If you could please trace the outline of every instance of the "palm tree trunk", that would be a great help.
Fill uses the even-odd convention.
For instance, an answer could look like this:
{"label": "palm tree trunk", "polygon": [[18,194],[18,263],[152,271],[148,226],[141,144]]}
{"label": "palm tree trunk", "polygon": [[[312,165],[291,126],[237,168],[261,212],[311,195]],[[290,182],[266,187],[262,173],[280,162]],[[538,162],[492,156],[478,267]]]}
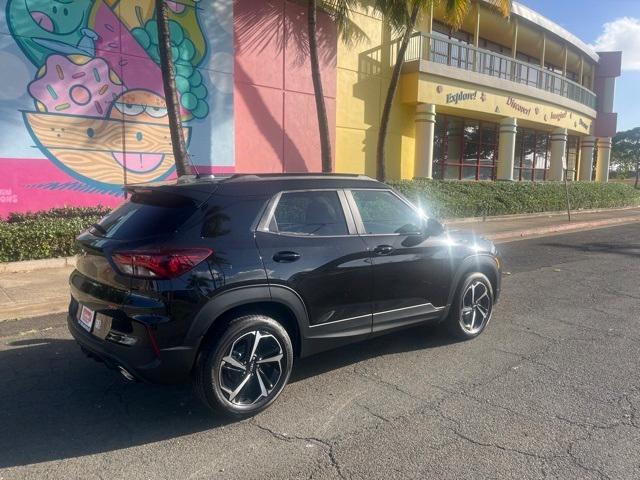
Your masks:
{"label": "palm tree trunk", "polygon": [[636,162],[636,174],[634,187],[638,190],[640,178],[640,160]]}
{"label": "palm tree trunk", "polygon": [[386,167],[385,148],[386,140],[393,101],[396,94],[402,69],[404,64],[405,54],[415,26],[420,8],[418,2],[415,2],[411,13],[410,19],[408,23],[400,45],[390,81],[380,122],[380,126],[377,147],[377,167],[376,176],[379,181],[386,181]]}
{"label": "palm tree trunk", "polygon": [[178,177],[191,174],[192,170],[188,160],[188,156],[180,114],[180,107],[177,90],[175,82],[175,71],[172,58],[169,28],[169,22],[166,7],[164,0],[155,0],[155,6],[158,29],[158,44],[164,91],[167,108],[171,140],[175,163]]}
{"label": "palm tree trunk", "polygon": [[332,160],[331,145],[328,121],[323,89],[318,55],[317,34],[317,0],[308,0],[308,30],[310,59],[316,106],[319,131],[321,148],[321,156],[322,172],[332,172]]}

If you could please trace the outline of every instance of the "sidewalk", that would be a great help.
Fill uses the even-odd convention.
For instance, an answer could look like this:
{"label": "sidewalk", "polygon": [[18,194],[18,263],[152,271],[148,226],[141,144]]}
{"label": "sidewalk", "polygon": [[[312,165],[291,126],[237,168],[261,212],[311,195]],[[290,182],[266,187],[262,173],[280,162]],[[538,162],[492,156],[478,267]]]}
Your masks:
{"label": "sidewalk", "polygon": [[[17,264],[2,264],[6,272],[0,273],[0,321],[64,312],[67,308],[69,300],[68,278],[73,268],[70,261],[50,261],[21,262]],[[576,213],[572,213],[572,222],[568,222],[566,213],[542,214],[498,217],[483,219],[467,219],[445,222],[449,229],[470,230],[500,243],[564,232],[569,232],[640,222],[640,208],[632,208]]]}
{"label": "sidewalk", "polygon": [[452,220],[444,222],[449,229],[469,230],[486,237],[498,243],[564,232],[578,231],[630,223],[640,222],[640,208],[626,208],[583,212],[572,212],[571,217],[572,221],[568,222],[567,213],[557,213],[522,215],[498,217],[487,217],[486,221],[479,219]]}

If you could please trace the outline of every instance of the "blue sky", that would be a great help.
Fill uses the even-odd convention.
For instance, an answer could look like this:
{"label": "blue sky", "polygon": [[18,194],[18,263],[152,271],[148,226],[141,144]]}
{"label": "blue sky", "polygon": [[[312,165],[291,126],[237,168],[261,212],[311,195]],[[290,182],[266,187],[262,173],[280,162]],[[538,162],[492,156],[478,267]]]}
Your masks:
{"label": "blue sky", "polygon": [[542,14],[568,30],[589,44],[602,47],[608,50],[623,50],[623,72],[616,85],[616,94],[615,109],[618,113],[618,130],[625,130],[640,126],[640,96],[638,92],[640,85],[640,0],[518,0],[523,4]]}

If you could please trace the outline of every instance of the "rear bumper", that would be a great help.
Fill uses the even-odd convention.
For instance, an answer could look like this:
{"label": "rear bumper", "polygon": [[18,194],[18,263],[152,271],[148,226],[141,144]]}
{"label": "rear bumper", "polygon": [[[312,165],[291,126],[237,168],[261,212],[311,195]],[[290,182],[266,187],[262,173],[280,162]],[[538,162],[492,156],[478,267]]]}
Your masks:
{"label": "rear bumper", "polygon": [[160,349],[157,355],[150,345],[128,346],[122,345],[106,340],[97,337],[80,326],[74,314],[68,314],[67,321],[69,330],[78,344],[94,357],[102,361],[109,367],[115,369],[123,368],[138,380],[151,383],[161,383],[168,384],[184,382],[189,379],[191,370],[195,360],[196,350],[191,347],[176,347],[168,349]]}

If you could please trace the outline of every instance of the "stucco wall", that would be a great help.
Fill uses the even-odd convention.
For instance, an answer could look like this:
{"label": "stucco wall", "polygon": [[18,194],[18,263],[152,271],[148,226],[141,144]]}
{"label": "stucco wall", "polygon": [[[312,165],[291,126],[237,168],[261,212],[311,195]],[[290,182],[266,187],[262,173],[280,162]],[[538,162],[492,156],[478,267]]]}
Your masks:
{"label": "stucco wall", "polygon": [[[380,119],[391,73],[388,48],[380,48],[381,45],[389,42],[389,31],[380,17],[374,15],[372,10],[363,8],[354,14],[353,20],[368,37],[357,43],[338,42],[336,117],[336,171],[348,173],[361,173],[376,176],[376,148]],[[414,142],[414,107],[401,104],[399,91],[394,104],[387,140],[387,173],[389,178],[409,178],[413,176]]]}
{"label": "stucco wall", "polygon": [[[236,0],[235,5],[235,80],[234,84],[236,167],[239,172],[304,172],[321,170],[320,146],[314,93],[309,62],[306,9],[298,3],[281,0]],[[330,132],[333,137],[335,131],[336,63],[336,28],[327,15],[319,14],[318,22],[319,56]]]}

